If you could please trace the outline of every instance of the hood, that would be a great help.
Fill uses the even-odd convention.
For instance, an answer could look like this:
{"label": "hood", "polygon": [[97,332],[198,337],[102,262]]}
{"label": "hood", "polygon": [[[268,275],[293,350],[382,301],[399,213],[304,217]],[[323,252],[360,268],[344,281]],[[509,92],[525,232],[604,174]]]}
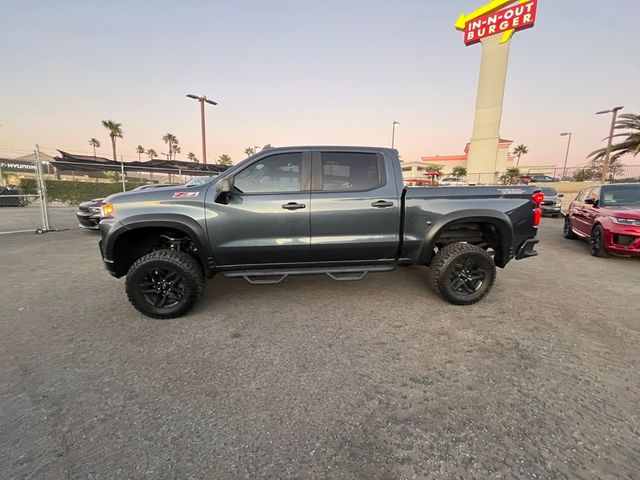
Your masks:
{"label": "hood", "polygon": [[85,207],[95,207],[100,206],[104,199],[102,198],[98,198],[80,203],[79,205]]}
{"label": "hood", "polygon": [[617,217],[622,218],[627,218],[635,220],[640,220],[640,206],[611,206],[609,207],[605,206],[601,208],[602,212],[609,216]]}
{"label": "hood", "polygon": [[211,185],[215,184],[215,180],[205,184],[196,186],[188,187],[184,185],[178,185],[170,187],[160,188],[152,188],[136,191],[124,192],[113,194],[105,199],[105,203],[121,203],[145,201],[182,200],[204,200],[204,195],[206,191]]}

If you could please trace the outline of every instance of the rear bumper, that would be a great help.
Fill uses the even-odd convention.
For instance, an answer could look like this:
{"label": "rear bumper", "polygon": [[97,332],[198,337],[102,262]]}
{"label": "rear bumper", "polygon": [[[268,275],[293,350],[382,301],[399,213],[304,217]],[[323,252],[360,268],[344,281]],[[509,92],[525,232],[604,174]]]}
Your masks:
{"label": "rear bumper", "polygon": [[534,248],[537,243],[539,243],[539,240],[535,238],[531,238],[525,240],[518,248],[516,252],[515,259],[518,260],[531,257],[537,256],[538,252]]}

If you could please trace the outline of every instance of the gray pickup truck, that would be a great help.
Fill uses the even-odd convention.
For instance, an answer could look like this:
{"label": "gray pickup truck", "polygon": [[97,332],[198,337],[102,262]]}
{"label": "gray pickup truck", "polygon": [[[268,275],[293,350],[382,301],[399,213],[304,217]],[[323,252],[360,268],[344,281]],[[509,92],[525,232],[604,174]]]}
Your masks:
{"label": "gray pickup truck", "polygon": [[205,183],[113,195],[107,198],[102,212],[100,249],[106,269],[116,277],[126,276],[126,293],[133,306],[145,315],[156,318],[175,318],[190,310],[204,291],[205,279],[219,272],[231,277],[241,277],[255,284],[276,283],[291,275],[324,273],[336,280],[360,280],[366,273],[391,271],[398,266],[414,265],[429,266],[432,284],[447,302],[464,306],[478,302],[493,288],[497,267],[503,267],[513,258],[520,259],[537,255],[534,248],[543,197],[538,187],[518,186],[407,188],[403,185],[401,165],[396,149],[363,147],[294,147],[267,149],[247,159]]}

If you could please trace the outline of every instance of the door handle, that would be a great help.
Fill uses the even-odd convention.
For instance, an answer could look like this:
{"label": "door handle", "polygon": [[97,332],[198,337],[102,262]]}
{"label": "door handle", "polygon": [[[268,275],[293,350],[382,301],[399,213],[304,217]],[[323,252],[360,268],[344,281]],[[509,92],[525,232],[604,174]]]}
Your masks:
{"label": "door handle", "polygon": [[281,205],[283,209],[291,210],[294,210],[306,208],[306,205],[304,204],[299,204],[295,202],[290,202],[286,204]]}
{"label": "door handle", "polygon": [[383,208],[390,207],[394,206],[394,203],[389,201],[380,200],[375,202],[374,202],[370,205],[377,208]]}

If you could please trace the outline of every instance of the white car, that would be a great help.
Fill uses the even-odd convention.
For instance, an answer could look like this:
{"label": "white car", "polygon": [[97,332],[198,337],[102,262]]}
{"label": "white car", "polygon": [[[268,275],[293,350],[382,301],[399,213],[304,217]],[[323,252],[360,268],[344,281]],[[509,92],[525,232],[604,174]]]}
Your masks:
{"label": "white car", "polygon": [[468,184],[466,180],[462,178],[456,177],[445,177],[437,183],[441,186],[467,186]]}

